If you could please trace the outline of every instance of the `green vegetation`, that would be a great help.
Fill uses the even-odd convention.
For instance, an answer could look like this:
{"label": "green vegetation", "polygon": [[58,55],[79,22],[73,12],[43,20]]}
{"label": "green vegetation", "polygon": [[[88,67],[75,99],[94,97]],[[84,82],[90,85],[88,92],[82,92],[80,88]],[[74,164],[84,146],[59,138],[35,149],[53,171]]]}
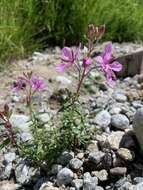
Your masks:
{"label": "green vegetation", "polygon": [[88,23],[94,23],[98,25],[105,23],[106,25],[106,34],[104,40],[123,41],[128,41],[143,40],[143,2],[140,0],[72,0],[0,0],[0,63],[4,60],[9,60],[12,58],[23,57],[28,54],[35,50],[39,49],[44,48],[48,45],[63,45],[63,43],[70,44],[77,44],[84,36]]}

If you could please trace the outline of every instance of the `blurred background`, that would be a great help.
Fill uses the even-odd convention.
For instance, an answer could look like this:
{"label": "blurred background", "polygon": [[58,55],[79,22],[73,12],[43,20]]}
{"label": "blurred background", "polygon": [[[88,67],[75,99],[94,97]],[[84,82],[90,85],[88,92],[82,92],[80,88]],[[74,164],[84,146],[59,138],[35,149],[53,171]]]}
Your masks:
{"label": "blurred background", "polygon": [[11,59],[20,58],[27,56],[34,51],[41,50],[49,46],[54,46],[58,45],[62,47],[63,44],[70,45],[77,44],[79,41],[84,40],[87,27],[89,23],[93,23],[97,25],[106,24],[106,32],[102,41],[111,40],[115,42],[143,41],[143,0],[0,0],[0,62],[7,61]]}

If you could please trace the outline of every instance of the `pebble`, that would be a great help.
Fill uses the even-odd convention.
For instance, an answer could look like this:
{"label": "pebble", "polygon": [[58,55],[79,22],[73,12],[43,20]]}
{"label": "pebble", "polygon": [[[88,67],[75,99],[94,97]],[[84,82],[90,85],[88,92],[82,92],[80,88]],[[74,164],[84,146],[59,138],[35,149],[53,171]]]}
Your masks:
{"label": "pebble", "polygon": [[129,120],[125,115],[121,114],[115,114],[117,115],[112,115],[111,120],[111,125],[118,129],[123,130],[129,127]]}
{"label": "pebble", "polygon": [[91,177],[90,173],[89,172],[85,172],[87,173],[84,173],[83,178],[83,190],[96,190],[96,189],[98,182],[97,178],[95,177]]}
{"label": "pebble", "polygon": [[92,175],[97,177],[100,181],[104,181],[108,180],[108,174],[106,170],[104,169],[99,171],[94,171],[93,170]]}
{"label": "pebble", "polygon": [[62,165],[65,166],[68,164],[69,164],[70,160],[74,158],[74,152],[70,151],[71,152],[67,151],[64,151],[58,159],[58,161],[57,162]]}
{"label": "pebble", "polygon": [[81,190],[81,189],[83,186],[83,179],[74,179],[71,183],[72,186],[75,187],[76,190]]}
{"label": "pebble", "polygon": [[81,161],[81,160],[77,158],[72,158],[74,159],[71,159],[69,164],[71,169],[76,170],[80,169],[82,167],[83,163],[83,161]]}
{"label": "pebble", "polygon": [[16,154],[13,152],[9,152],[5,154],[4,155],[4,159],[7,164],[8,164],[12,162],[16,159]]}
{"label": "pebble", "polygon": [[105,110],[104,110],[100,112],[96,115],[95,120],[96,124],[102,127],[106,127],[110,124],[111,120],[111,116],[109,112]]}
{"label": "pebble", "polygon": [[121,148],[117,150],[117,155],[123,159],[123,160],[128,161],[133,161],[134,157],[133,151],[132,153],[129,149],[125,148]]}
{"label": "pebble", "polygon": [[110,148],[114,150],[118,150],[120,147],[123,137],[125,134],[124,132],[120,131],[114,131],[116,132],[112,131],[112,133],[107,137],[109,144]]}
{"label": "pebble", "polygon": [[126,174],[127,170],[127,168],[125,167],[116,167],[111,169],[110,170],[110,174],[113,176],[119,176],[117,175],[121,176]]}
{"label": "pebble", "polygon": [[73,179],[74,175],[74,174],[70,169],[65,167],[65,168],[62,169],[58,172],[57,177],[57,185],[59,186],[63,185],[67,185],[71,183]]}
{"label": "pebble", "polygon": [[88,157],[89,161],[93,162],[95,164],[99,164],[101,162],[105,155],[105,153],[101,151],[97,152],[91,152]]}
{"label": "pebble", "polygon": [[127,99],[126,95],[125,95],[121,93],[117,92],[113,94],[113,98],[118,102],[122,102],[122,103],[127,101]]}

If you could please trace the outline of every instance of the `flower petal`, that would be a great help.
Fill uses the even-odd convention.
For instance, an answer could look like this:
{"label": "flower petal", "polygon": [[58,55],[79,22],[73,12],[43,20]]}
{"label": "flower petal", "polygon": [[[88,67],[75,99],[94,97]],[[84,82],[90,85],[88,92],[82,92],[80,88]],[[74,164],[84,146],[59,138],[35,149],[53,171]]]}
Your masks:
{"label": "flower petal", "polygon": [[123,67],[122,64],[118,63],[120,62],[114,61],[111,65],[110,63],[110,68],[114,71],[118,72],[122,70]]}
{"label": "flower petal", "polygon": [[66,64],[62,63],[56,67],[56,70],[59,72],[64,72],[67,67]]}
{"label": "flower petal", "polygon": [[108,54],[112,54],[112,43],[110,42],[105,46],[104,51],[105,55],[107,53]]}
{"label": "flower petal", "polygon": [[101,56],[97,56],[95,59],[97,63],[102,64],[103,64],[104,60],[103,62],[103,57]]}
{"label": "flower petal", "polygon": [[65,59],[65,57],[67,61],[67,59],[72,60],[73,58],[73,54],[72,49],[68,47],[64,47],[62,50],[62,59]]}

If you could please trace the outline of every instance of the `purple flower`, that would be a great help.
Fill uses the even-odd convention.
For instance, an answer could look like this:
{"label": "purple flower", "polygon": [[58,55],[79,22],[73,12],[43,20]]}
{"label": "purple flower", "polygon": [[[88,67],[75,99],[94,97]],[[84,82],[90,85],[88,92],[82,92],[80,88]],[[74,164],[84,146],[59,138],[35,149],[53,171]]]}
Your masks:
{"label": "purple flower", "polygon": [[68,47],[64,47],[62,50],[61,63],[61,64],[57,66],[57,71],[62,72],[66,71],[64,70],[72,66],[75,62],[76,61],[77,61],[80,55],[80,45],[78,48],[74,49]]}
{"label": "purple flower", "polygon": [[83,60],[83,67],[87,67],[92,64],[92,59],[88,57],[85,57]]}
{"label": "purple flower", "polygon": [[42,90],[46,88],[46,84],[43,80],[36,76],[32,76],[32,77],[29,82],[32,88],[36,90]]}
{"label": "purple flower", "polygon": [[23,81],[20,77],[17,82],[14,82],[12,90],[17,93],[21,90],[25,88],[26,87],[26,83],[24,81],[24,79]]}
{"label": "purple flower", "polygon": [[100,64],[101,67],[103,72],[105,73],[108,83],[111,84],[116,80],[116,76],[114,72],[114,71],[117,72],[121,71],[122,70],[122,66],[119,62],[115,61],[111,61],[113,60],[112,51],[112,43],[108,43],[105,47],[104,52],[102,56],[97,56],[96,58],[96,62]]}

